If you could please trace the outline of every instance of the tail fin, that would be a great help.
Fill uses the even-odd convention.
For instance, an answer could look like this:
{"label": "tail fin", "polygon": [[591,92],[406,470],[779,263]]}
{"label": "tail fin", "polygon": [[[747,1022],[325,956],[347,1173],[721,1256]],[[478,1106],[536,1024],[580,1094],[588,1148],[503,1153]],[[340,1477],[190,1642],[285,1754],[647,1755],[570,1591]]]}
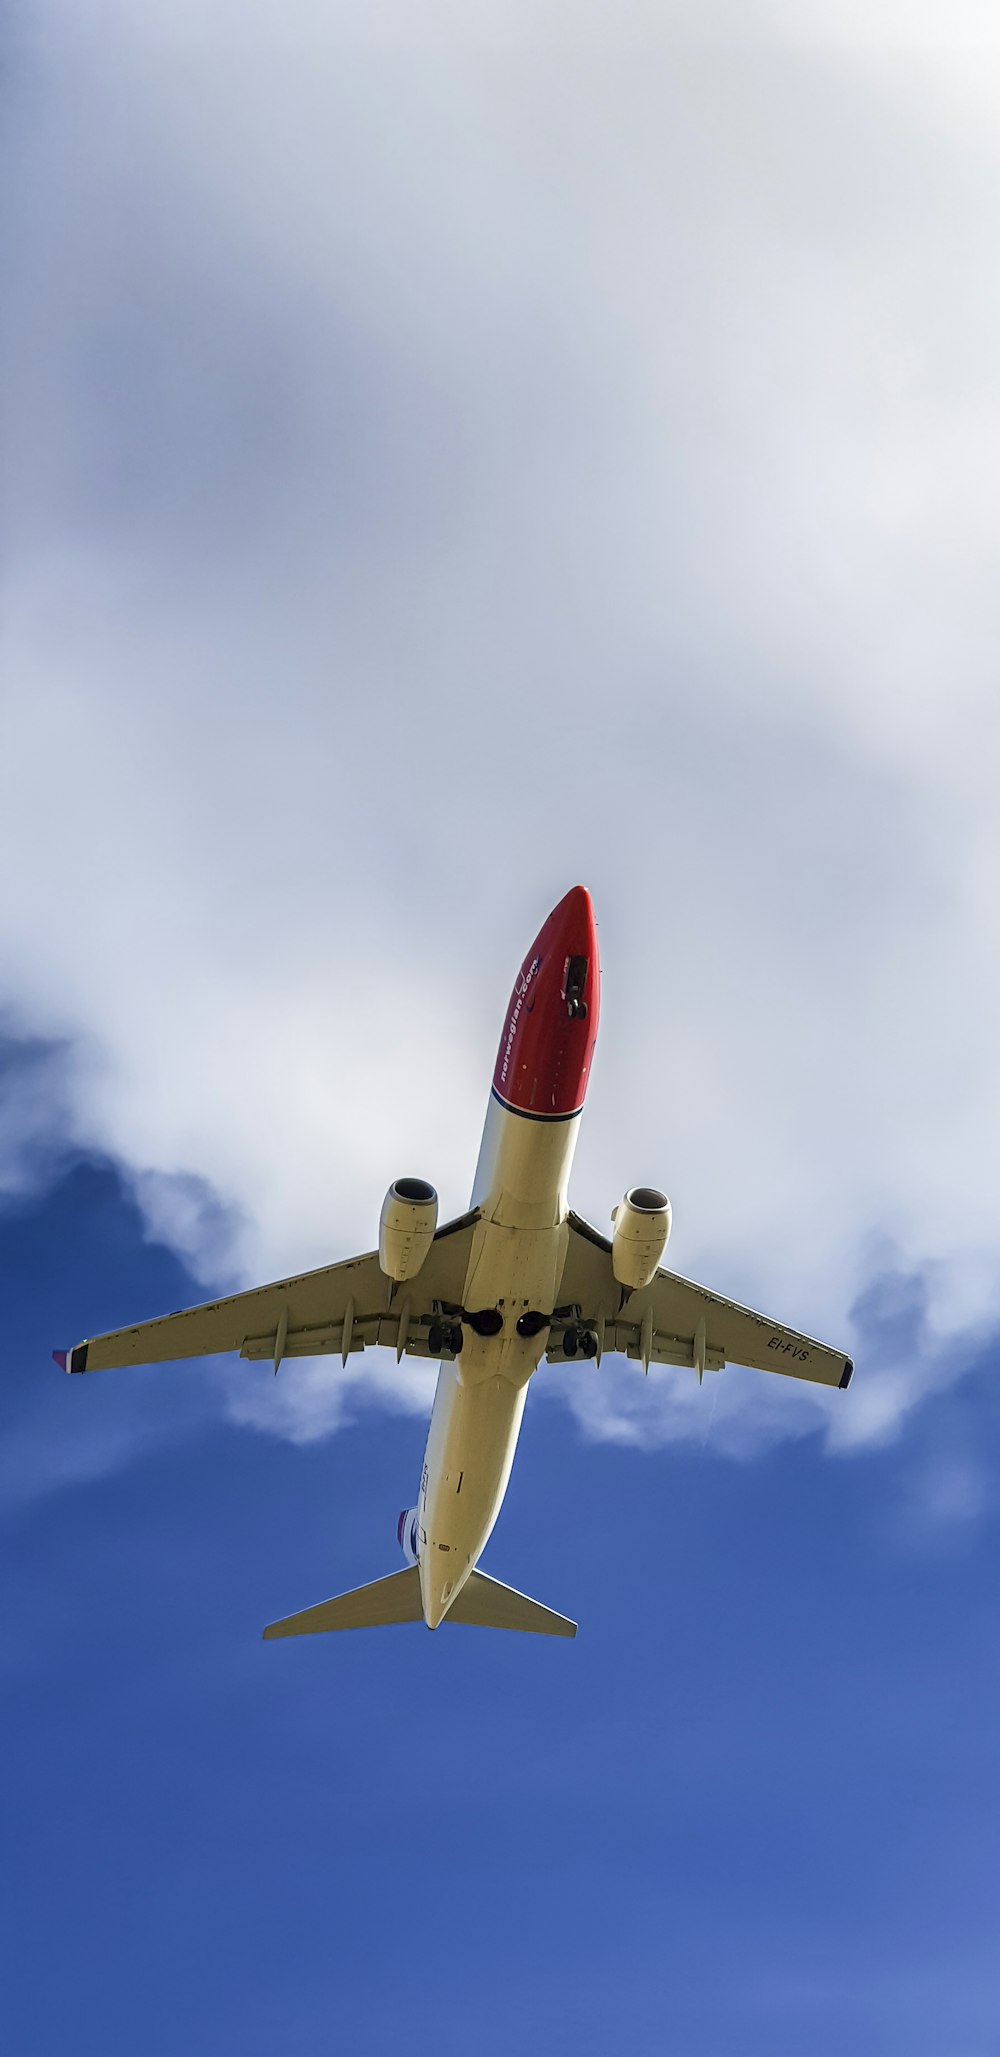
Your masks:
{"label": "tail fin", "polygon": [[423,1620],[418,1569],[415,1565],[266,1626],[262,1636],[267,1639]]}
{"label": "tail fin", "polygon": [[[264,1639],[269,1639],[423,1620],[418,1569],[413,1566],[270,1624],[263,1631]],[[443,1620],[459,1623],[569,1637],[577,1635],[577,1623],[474,1569]]]}
{"label": "tail fin", "polygon": [[569,1637],[577,1636],[577,1623],[477,1570],[473,1570],[444,1619],[459,1623]]}

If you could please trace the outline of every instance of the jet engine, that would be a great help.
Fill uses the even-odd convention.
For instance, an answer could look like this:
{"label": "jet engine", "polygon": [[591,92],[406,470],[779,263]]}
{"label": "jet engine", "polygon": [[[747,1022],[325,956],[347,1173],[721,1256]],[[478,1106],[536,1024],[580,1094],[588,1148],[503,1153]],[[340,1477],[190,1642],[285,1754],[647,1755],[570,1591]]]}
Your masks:
{"label": "jet engine", "polygon": [[389,1189],[382,1206],[379,1233],[379,1264],[384,1274],[394,1281],[403,1282],[415,1276],[423,1263],[435,1234],[438,1210],[438,1196],[433,1186],[418,1178],[404,1177],[396,1181]]}
{"label": "jet engine", "polygon": [[407,1563],[414,1566],[418,1561],[417,1547],[419,1527],[418,1516],[419,1512],[418,1507],[401,1511],[397,1526],[397,1538]]}
{"label": "jet engine", "polygon": [[618,1283],[632,1290],[642,1289],[652,1280],[666,1247],[671,1227],[671,1206],[666,1195],[654,1188],[636,1187],[628,1192],[611,1217],[613,1222],[612,1265],[614,1276]]}

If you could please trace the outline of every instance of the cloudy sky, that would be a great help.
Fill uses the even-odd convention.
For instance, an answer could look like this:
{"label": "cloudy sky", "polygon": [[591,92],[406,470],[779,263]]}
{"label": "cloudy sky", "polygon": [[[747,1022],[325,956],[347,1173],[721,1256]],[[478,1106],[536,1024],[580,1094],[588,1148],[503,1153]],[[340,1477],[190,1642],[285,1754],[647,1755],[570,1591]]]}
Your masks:
{"label": "cloudy sky", "polygon": [[[721,1501],[769,1480],[793,1523],[800,1465],[824,1504],[880,1487],[872,1548],[886,1577],[978,1576],[995,1557],[991,1364],[1000,1327],[1000,757],[998,547],[1000,532],[1000,31],[986,6],[813,0],[752,6],[337,4],[337,0],[22,0],[5,13],[2,99],[0,617],[0,1173],[9,1299],[32,1277],[3,1468],[14,1518],[50,1542],[57,1501],[92,1518],[162,1460],[190,1490],[207,1453],[255,1451],[294,1500],[298,1465],[377,1470],[385,1437],[417,1468],[427,1381],[376,1359],[344,1381],[322,1364],[270,1378],[224,1367],[155,1391],[104,1385],[83,1410],[44,1384],[45,1351],[128,1318],[371,1246],[384,1187],[404,1170],[432,1178],[449,1213],[465,1206],[502,1012],[516,965],[551,904],[578,878],[594,893],[605,973],[601,1040],[575,1174],[573,1204],[601,1226],[626,1185],[652,1180],[672,1194],[675,1267],[853,1350],[859,1371],[848,1397],[729,1371],[699,1394],[668,1373],[549,1374],[528,1426],[580,1480],[682,1481],[693,1464]],[[58,1233],[74,1290],[54,1308],[41,1253]],[[869,2017],[898,2032],[890,1984]]]}

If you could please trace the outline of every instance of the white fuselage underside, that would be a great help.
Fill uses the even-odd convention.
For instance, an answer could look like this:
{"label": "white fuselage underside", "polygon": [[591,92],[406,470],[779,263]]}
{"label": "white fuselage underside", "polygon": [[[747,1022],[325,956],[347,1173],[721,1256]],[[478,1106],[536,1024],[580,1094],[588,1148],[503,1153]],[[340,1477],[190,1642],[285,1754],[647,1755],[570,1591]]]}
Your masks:
{"label": "white fuselage underside", "polygon": [[483,1217],[475,1232],[462,1303],[468,1312],[497,1307],[505,1318],[501,1334],[479,1337],[467,1325],[461,1358],[441,1363],[427,1442],[418,1504],[417,1547],[424,1618],[432,1628],[443,1618],[477,1561],[494,1527],[508,1484],[524,1408],[528,1380],[543,1355],[548,1332],[524,1339],[516,1331],[517,1318],[528,1311],[552,1312],[564,1264],[567,1238],[567,1186],[581,1115],[542,1121],[510,1111],[491,1096],[472,1196]]}

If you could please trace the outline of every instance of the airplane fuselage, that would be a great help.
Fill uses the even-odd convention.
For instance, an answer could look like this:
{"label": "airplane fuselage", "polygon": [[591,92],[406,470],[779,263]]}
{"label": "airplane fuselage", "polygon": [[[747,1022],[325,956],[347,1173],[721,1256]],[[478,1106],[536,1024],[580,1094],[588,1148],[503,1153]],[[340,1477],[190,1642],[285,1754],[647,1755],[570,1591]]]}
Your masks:
{"label": "airplane fuselage", "polygon": [[672,1221],[669,1200],[655,1187],[633,1186],[615,1208],[610,1239],[568,1208],[568,1186],[601,1011],[597,933],[589,893],[575,886],[547,918],[518,975],[503,1026],[469,1212],[439,1226],[437,1193],[426,1181],[408,1176],[391,1184],[383,1202],[377,1250],[87,1339],[53,1355],[69,1374],[233,1352],[281,1368],[286,1359],[340,1356],[343,1366],[369,1345],[441,1360],[417,1502],[400,1516],[397,1532],[407,1567],[267,1624],[265,1640],[416,1621],[435,1628],[441,1621],[564,1637],[575,1636],[576,1622],[479,1570],[477,1561],[492,1532],[508,1486],[529,1381],[544,1354],[550,1363],[613,1353],[641,1364],[688,1368],[699,1380],[732,1362],[845,1391],[855,1367],[844,1353],[660,1267]]}
{"label": "airplane fuselage", "polygon": [[508,1485],[530,1378],[543,1354],[566,1254],[569,1180],[597,1027],[600,978],[593,910],[586,889],[574,888],[549,918],[524,962],[512,995],[499,1050],[471,1201],[479,1211],[463,1298],[467,1315],[461,1356],[440,1366],[412,1532],[425,1621],[433,1628],[442,1620],[477,1562],[494,1526]]}

